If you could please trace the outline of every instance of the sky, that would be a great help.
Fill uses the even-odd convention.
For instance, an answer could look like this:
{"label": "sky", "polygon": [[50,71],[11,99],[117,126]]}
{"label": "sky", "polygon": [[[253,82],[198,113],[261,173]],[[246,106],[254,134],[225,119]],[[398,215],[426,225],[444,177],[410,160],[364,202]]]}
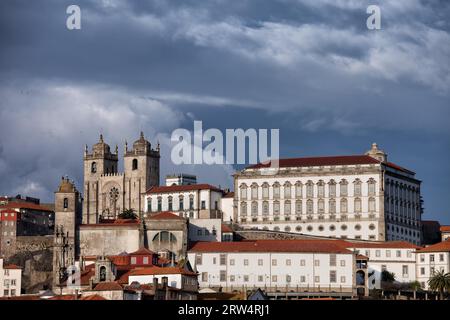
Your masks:
{"label": "sky", "polygon": [[[388,0],[384,1],[304,0],[239,1],[85,0],[1,0],[0,5],[0,196],[21,194],[40,198],[45,202],[51,201],[62,175],[67,175],[82,187],[82,161],[84,146],[96,143],[101,132],[114,150],[116,143],[123,151],[125,139],[132,144],[142,130],[154,147],[159,140],[161,147],[161,175],[182,172],[197,174],[199,181],[227,187],[232,187],[232,173],[240,167],[229,165],[174,165],[170,159],[172,131],[178,128],[193,130],[193,120],[203,120],[203,128],[280,129],[280,157],[362,154],[375,142],[388,154],[389,160],[416,172],[422,183],[425,212],[423,219],[438,220],[443,224],[450,224],[450,110],[450,1]],[[68,30],[66,9],[71,3],[81,7],[81,30]],[[381,8],[381,30],[368,30],[366,7],[375,3]]]}

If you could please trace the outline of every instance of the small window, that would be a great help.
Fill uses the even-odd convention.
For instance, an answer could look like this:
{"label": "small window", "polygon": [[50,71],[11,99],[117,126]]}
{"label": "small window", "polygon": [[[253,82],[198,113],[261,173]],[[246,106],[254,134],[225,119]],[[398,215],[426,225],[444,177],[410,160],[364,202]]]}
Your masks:
{"label": "small window", "polygon": [[133,159],[132,164],[132,170],[137,170],[138,168],[138,161],[137,159]]}
{"label": "small window", "polygon": [[65,209],[67,209],[69,205],[68,204],[69,200],[68,202],[68,198],[64,198],[63,203],[64,210]]}
{"label": "small window", "polygon": [[206,201],[202,200],[201,203],[201,209],[204,210],[206,209]]}
{"label": "small window", "polygon": [[97,171],[97,166],[96,162],[92,162],[91,167],[91,173],[96,173]]}

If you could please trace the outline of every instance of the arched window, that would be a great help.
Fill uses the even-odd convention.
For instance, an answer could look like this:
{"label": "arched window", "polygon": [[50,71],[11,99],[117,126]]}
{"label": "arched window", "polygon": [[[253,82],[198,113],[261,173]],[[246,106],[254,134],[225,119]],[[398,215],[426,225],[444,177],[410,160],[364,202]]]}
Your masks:
{"label": "arched window", "polygon": [[262,195],[263,199],[269,199],[269,185],[266,181],[262,186]]}
{"label": "arched window", "polygon": [[263,204],[263,215],[267,216],[269,213],[269,205],[268,201],[264,201]]}
{"label": "arched window", "polygon": [[336,182],[332,179],[331,181],[330,179],[329,186],[329,197],[336,197]]}
{"label": "arched window", "polygon": [[280,184],[277,182],[276,181],[273,185],[273,198],[278,199],[280,198]]}
{"label": "arched window", "polygon": [[172,196],[169,196],[168,199],[168,211],[173,211],[173,200]]}
{"label": "arched window", "polygon": [[317,183],[318,187],[318,197],[320,197],[321,198],[325,196],[325,184],[323,180],[321,180]]}
{"label": "arched window", "polygon": [[291,197],[291,187],[292,187],[290,182],[286,182],[284,185],[284,198],[286,199],[290,199]]}
{"label": "arched window", "polygon": [[97,166],[96,162],[92,162],[91,167],[91,173],[96,173],[97,171]]}
{"label": "arched window", "polygon": [[132,170],[137,170],[138,168],[138,161],[137,159],[133,159],[132,162]]}
{"label": "arched window", "polygon": [[348,183],[344,178],[342,181],[341,179],[340,186],[340,196],[347,196],[348,194]]}
{"label": "arched window", "polygon": [[319,199],[318,202],[318,212],[319,214],[323,214],[325,210],[325,203],[323,199]]}
{"label": "arched window", "polygon": [[67,209],[69,205],[68,202],[68,198],[64,198],[63,203],[63,208],[66,209]]}
{"label": "arched window", "polygon": [[332,214],[336,213],[336,200],[334,199],[330,199],[329,202],[329,212]]}
{"label": "arched window", "polygon": [[185,210],[184,209],[184,196],[180,195],[179,198],[179,211]]}
{"label": "arched window", "polygon": [[162,198],[159,196],[157,199],[157,209],[160,213],[162,210]]}
{"label": "arched window", "polygon": [[361,199],[359,198],[355,198],[354,203],[354,210],[356,213],[360,213],[362,210]]}
{"label": "arched window", "polygon": [[374,179],[372,177],[370,180],[369,178],[368,185],[368,195],[371,196],[375,196],[376,192],[376,183]]}
{"label": "arched window", "polygon": [[354,196],[361,196],[361,181],[360,179],[356,179],[354,182]]}
{"label": "arched window", "polygon": [[170,232],[166,231],[162,231],[160,232],[154,236],[152,242],[155,243],[165,243],[170,242],[168,243],[175,244],[177,241],[175,235]]}
{"label": "arched window", "polygon": [[369,212],[374,212],[376,211],[376,207],[375,198],[369,198]]}
{"label": "arched window", "polygon": [[274,215],[279,215],[280,213],[280,205],[279,201],[274,201],[273,204],[273,211]]}
{"label": "arched window", "polygon": [[342,198],[344,199],[341,199],[340,204],[340,212],[343,213],[347,213],[348,209],[348,203],[346,198]]}
{"label": "arched window", "polygon": [[302,202],[301,200],[297,200],[296,203],[296,213],[297,215],[301,215],[302,213]]}
{"label": "arched window", "polygon": [[302,188],[303,186],[301,182],[299,181],[297,181],[295,185],[295,194],[296,198],[302,198]]}
{"label": "arched window", "polygon": [[291,201],[287,200],[286,200],[284,204],[284,214],[286,215],[290,215],[291,213]]}
{"label": "arched window", "polygon": [[307,199],[307,214],[313,214],[314,210],[313,206],[313,202],[310,198],[308,201]]}
{"label": "arched window", "polygon": [[258,203],[255,201],[253,201],[251,207],[251,214],[254,218],[255,217],[258,215]]}
{"label": "arched window", "polygon": [[247,214],[247,203],[245,202],[241,202],[241,206],[240,204],[241,210],[241,214],[242,216],[246,216]]}
{"label": "arched window", "polygon": [[241,200],[246,200],[247,198],[247,185],[245,184],[241,184],[240,189],[240,195]]}
{"label": "arched window", "polygon": [[251,186],[251,196],[252,200],[254,200],[258,199],[258,185],[255,183],[254,182]]}
{"label": "arched window", "polygon": [[312,181],[308,181],[306,185],[306,195],[309,199],[310,198],[314,197],[314,185]]}
{"label": "arched window", "polygon": [[100,269],[100,277],[99,277],[101,282],[107,281],[106,280],[106,268],[105,266],[101,266]]}

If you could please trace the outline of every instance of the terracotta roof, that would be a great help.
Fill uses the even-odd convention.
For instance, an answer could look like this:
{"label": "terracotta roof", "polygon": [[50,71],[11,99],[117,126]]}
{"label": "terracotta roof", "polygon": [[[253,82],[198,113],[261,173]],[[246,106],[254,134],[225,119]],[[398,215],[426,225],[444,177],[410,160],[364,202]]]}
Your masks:
{"label": "terracotta roof", "polygon": [[[326,166],[351,165],[376,164],[381,164],[382,162],[368,155],[348,155],[346,156],[332,156],[310,157],[295,158],[279,159],[279,167],[303,167]],[[411,174],[415,174],[415,173],[391,162],[385,162],[384,165],[391,168]],[[270,167],[270,163],[266,164],[258,163],[258,164],[247,167],[247,169],[252,169],[265,168]]]}
{"label": "terracotta roof", "polygon": [[366,256],[359,254],[356,256],[356,259],[361,260],[368,260],[370,259]]}
{"label": "terracotta roof", "polygon": [[221,227],[221,232],[224,233],[233,233],[233,231],[228,225],[224,224],[222,224]]}
{"label": "terracotta roof", "polygon": [[138,255],[155,255],[156,253],[144,247],[136,251],[128,254],[131,256],[132,254],[133,256]]}
{"label": "terracotta roof", "polygon": [[148,219],[157,220],[157,219],[164,220],[173,220],[171,219],[178,220],[183,220],[185,219],[173,213],[168,211],[164,211],[164,212],[157,213],[149,216]]}
{"label": "terracotta roof", "polygon": [[192,245],[189,251],[192,252],[306,252],[329,253],[340,253],[347,254],[352,252],[337,242],[332,240],[304,240],[297,239],[295,240],[262,240],[233,242],[197,242]]}
{"label": "terracotta roof", "polygon": [[118,282],[114,281],[112,282],[101,282],[97,284],[93,290],[94,291],[122,291],[123,289],[123,288]]}
{"label": "terracotta roof", "polygon": [[3,267],[5,269],[22,269],[22,267],[12,264],[10,264]]}
{"label": "terracotta roof", "polygon": [[450,252],[450,239],[446,241],[445,241],[432,245],[431,245],[420,250],[418,252],[422,253],[423,252]]}
{"label": "terracotta roof", "polygon": [[0,210],[1,213],[16,213],[18,212],[12,209],[3,209],[5,210]]}
{"label": "terracotta roof", "polygon": [[176,192],[190,191],[205,190],[211,190],[219,192],[223,192],[223,190],[219,189],[219,188],[209,184],[193,184],[191,185],[186,185],[164,186],[157,186],[150,188],[147,192],[147,194],[155,194],[159,193]]}
{"label": "terracotta roof", "polygon": [[353,242],[348,240],[344,242],[348,243],[347,244],[347,247],[356,248],[394,248],[403,249],[401,248],[407,249],[405,248],[414,249],[420,249],[421,247],[405,241],[397,241],[375,242]]}
{"label": "terracotta roof", "polygon": [[[313,157],[291,158],[283,159],[279,159],[279,167],[301,167],[324,166],[349,165],[368,164],[379,164],[379,161],[369,156],[365,155],[352,155],[348,156],[333,156]],[[266,164],[258,163],[247,168],[253,169],[270,167],[270,164]]]}
{"label": "terracotta roof", "polygon": [[155,267],[137,268],[130,271],[129,276],[144,275],[159,275],[178,274],[195,276],[198,275],[194,272],[188,271],[182,268],[178,267],[159,267],[153,266]]}
{"label": "terracotta roof", "polygon": [[234,194],[236,193],[233,192],[229,192],[227,193],[222,197],[225,198],[234,198]]}
{"label": "terracotta roof", "polygon": [[22,296],[6,297],[0,297],[0,300],[39,300],[41,299],[40,296],[36,295],[20,295]]}
{"label": "terracotta roof", "polygon": [[26,209],[39,211],[52,212],[51,210],[46,207],[29,202],[8,202],[7,204],[0,206],[0,210],[5,209]]}
{"label": "terracotta roof", "polygon": [[76,300],[77,297],[75,295],[71,294],[67,295],[59,295],[46,299],[47,300]]}
{"label": "terracotta roof", "polygon": [[450,232],[450,226],[448,225],[444,225],[446,226],[441,226],[440,229],[441,232]]}
{"label": "terracotta roof", "polygon": [[92,295],[86,296],[85,296],[79,299],[80,300],[93,300],[98,301],[103,300],[107,300],[107,299],[97,294]]}

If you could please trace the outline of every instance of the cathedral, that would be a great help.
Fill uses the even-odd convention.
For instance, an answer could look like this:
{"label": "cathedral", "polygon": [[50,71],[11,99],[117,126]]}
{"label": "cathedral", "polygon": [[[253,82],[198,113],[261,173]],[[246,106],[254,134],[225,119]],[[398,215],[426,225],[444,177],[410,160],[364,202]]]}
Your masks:
{"label": "cathedral", "polygon": [[83,224],[95,224],[105,220],[114,220],[122,212],[127,209],[131,209],[140,216],[144,210],[144,201],[145,193],[150,187],[159,185],[159,170],[160,150],[159,143],[156,149],[152,149],[151,144],[144,137],[143,133],[141,132],[140,138],[134,142],[131,150],[128,150],[128,145],[126,142],[123,156],[124,162],[124,172],[118,172],[118,150],[117,145],[113,154],[109,145],[104,142],[102,134],[100,140],[92,147],[92,153],[90,153],[86,144],[84,155],[84,181]]}

